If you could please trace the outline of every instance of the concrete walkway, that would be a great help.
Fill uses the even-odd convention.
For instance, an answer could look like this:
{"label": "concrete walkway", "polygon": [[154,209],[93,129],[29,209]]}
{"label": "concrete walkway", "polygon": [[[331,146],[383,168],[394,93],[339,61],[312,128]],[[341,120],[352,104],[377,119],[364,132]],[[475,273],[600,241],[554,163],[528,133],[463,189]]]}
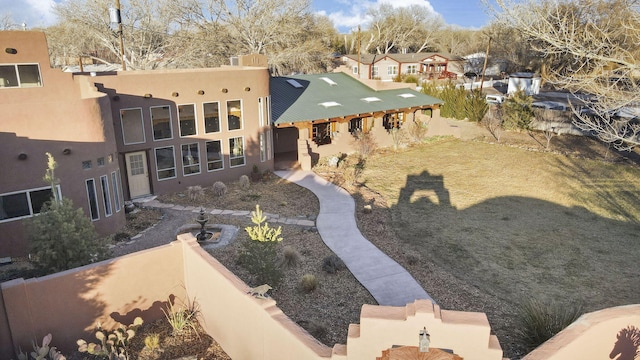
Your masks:
{"label": "concrete walkway", "polygon": [[435,302],[408,272],[404,268],[381,251],[365,238],[358,229],[355,216],[355,201],[345,190],[323,179],[312,172],[290,170],[284,171],[275,171],[276,175],[310,190],[319,198],[320,210],[316,222],[316,227],[324,242],[334,253],[340,257],[359,282],[368,290],[380,305],[397,306],[403,306],[417,299],[428,299]]}

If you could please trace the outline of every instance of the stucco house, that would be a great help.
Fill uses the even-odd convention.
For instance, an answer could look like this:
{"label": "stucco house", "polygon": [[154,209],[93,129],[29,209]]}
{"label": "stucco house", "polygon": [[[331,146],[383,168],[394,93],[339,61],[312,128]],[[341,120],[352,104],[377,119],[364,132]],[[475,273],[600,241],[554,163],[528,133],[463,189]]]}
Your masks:
{"label": "stucco house", "polygon": [[239,58],[238,65],[211,69],[165,70],[88,73],[67,73],[51,68],[44,33],[28,31],[0,31],[0,162],[4,166],[0,172],[0,257],[24,256],[28,251],[23,220],[39,213],[43,203],[51,197],[51,186],[42,180],[46,166],[46,152],[52,153],[58,163],[57,176],[61,182],[56,190],[82,208],[101,235],[113,233],[125,225],[124,201],[141,196],[177,191],[192,185],[211,186],[216,180],[228,181],[250,172],[254,164],[263,170],[273,169],[272,135],[269,117],[269,74],[264,56],[252,55]]}
{"label": "stucco house", "polygon": [[354,77],[366,79],[379,79],[385,81],[392,81],[400,75],[414,75],[426,80],[441,79],[455,79],[462,74],[462,59],[453,55],[442,53],[430,53],[385,54],[351,54],[342,56],[342,60],[345,66],[350,70]]}

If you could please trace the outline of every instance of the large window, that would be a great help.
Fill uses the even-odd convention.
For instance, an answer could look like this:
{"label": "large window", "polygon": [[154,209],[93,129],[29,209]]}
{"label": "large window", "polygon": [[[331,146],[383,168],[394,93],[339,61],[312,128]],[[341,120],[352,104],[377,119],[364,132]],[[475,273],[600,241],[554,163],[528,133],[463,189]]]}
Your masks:
{"label": "large window", "polygon": [[379,75],[378,66],[373,66],[372,68],[372,72],[371,76],[374,78],[378,77]]}
{"label": "large window", "polygon": [[273,155],[272,136],[272,131],[270,130],[269,129],[266,133],[266,146],[267,160],[271,160]]}
{"label": "large window", "polygon": [[221,132],[220,131],[219,102],[214,102],[212,103],[204,103],[203,106],[204,115],[205,123],[205,133]]}
{"label": "large window", "polygon": [[230,167],[241,166],[245,164],[244,145],[243,137],[229,138],[230,160]]}
{"label": "large window", "polygon": [[156,166],[157,176],[158,180],[170,179],[176,177],[176,170],[175,166],[174,149],[172,145],[168,147],[156,148],[155,150]]}
{"label": "large window", "polygon": [[124,109],[120,110],[121,124],[122,125],[123,141],[125,145],[141,143],[145,143],[144,125],[142,115],[142,108],[137,108],[135,109]]}
{"label": "large window", "polygon": [[387,69],[387,75],[397,75],[398,71],[398,69],[397,65],[389,65]]}
{"label": "large window", "polygon": [[400,112],[401,113],[396,113],[388,114],[384,115],[383,120],[383,127],[388,130],[394,129],[394,128],[398,129],[402,126],[403,122],[404,114]]}
{"label": "large window", "polygon": [[[42,207],[46,202],[51,200],[53,196],[51,189],[51,187],[45,187],[18,192],[8,193],[0,195],[0,222],[8,221],[31,216],[40,213]],[[57,191],[60,196],[60,188],[56,187]]]}
{"label": "large window", "polygon": [[163,106],[151,107],[151,115],[153,130],[153,136],[155,140],[171,139],[172,137],[171,117],[170,112],[170,108],[167,104],[167,106]]}
{"label": "large window", "polygon": [[349,121],[349,132],[352,133],[361,132],[364,130],[363,125],[363,119],[361,118],[354,118]]}
{"label": "large window", "polygon": [[260,132],[259,137],[260,159],[261,163],[262,162],[266,161],[266,147],[265,134]]}
{"label": "large window", "polygon": [[116,212],[119,212],[121,209],[121,198],[120,200],[121,189],[120,185],[119,176],[120,174],[118,169],[117,172],[115,171],[111,173],[111,180],[114,197],[114,203]]}
{"label": "large window", "polygon": [[417,72],[417,65],[413,64],[415,65],[407,65],[407,68],[406,73],[409,74],[416,74]]}
{"label": "large window", "polygon": [[183,144],[181,147],[182,158],[183,164],[183,174],[188,175],[200,173],[200,165],[199,148],[198,143],[192,143],[190,144]]}
{"label": "large window", "polygon": [[231,100],[227,102],[228,126],[228,130],[238,130],[242,128],[242,107],[241,100]]}
{"label": "large window", "polygon": [[258,110],[259,126],[261,127],[265,126],[265,119],[264,114],[263,100],[260,96],[260,98],[258,98]]}
{"label": "large window", "polygon": [[112,215],[112,209],[111,200],[107,175],[104,175],[100,177],[100,178],[103,200],[105,211],[105,216],[108,217]]}
{"label": "large window", "polygon": [[86,185],[87,195],[89,204],[89,208],[91,220],[96,221],[94,220],[99,220],[98,201],[95,183],[95,179],[86,179]]}
{"label": "large window", "polygon": [[213,171],[221,169],[224,167],[223,163],[222,148],[220,139],[206,142],[207,164],[207,171]]}
{"label": "large window", "polygon": [[180,136],[183,137],[197,134],[195,112],[195,108],[194,104],[189,104],[185,105],[178,105],[178,112],[180,132]]}
{"label": "large window", "polygon": [[8,65],[0,65],[0,88],[23,87],[38,87],[42,86],[39,65],[37,64],[14,64]]}

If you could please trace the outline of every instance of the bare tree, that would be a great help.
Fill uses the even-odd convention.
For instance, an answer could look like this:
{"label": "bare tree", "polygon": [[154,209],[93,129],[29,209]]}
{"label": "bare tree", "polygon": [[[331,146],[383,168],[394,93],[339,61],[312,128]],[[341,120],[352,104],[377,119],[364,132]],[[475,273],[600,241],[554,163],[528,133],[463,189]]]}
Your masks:
{"label": "bare tree", "polygon": [[18,24],[14,22],[12,15],[13,14],[7,13],[2,13],[4,14],[0,14],[0,30],[15,30],[19,28]]}
{"label": "bare tree", "polygon": [[502,133],[502,125],[503,119],[502,109],[500,105],[492,105],[487,115],[483,118],[482,123],[484,126],[496,140],[499,143]]}
{"label": "bare tree", "polygon": [[611,143],[618,149],[628,150],[640,144],[640,124],[637,119],[637,115],[625,116],[625,113],[640,107],[640,64],[637,60],[640,54],[640,6],[637,0],[549,0],[533,1],[496,0],[496,21],[501,26],[516,29],[543,60],[544,73],[548,81],[575,94],[584,93],[592,96],[582,97],[585,110],[574,108],[577,126],[596,135],[604,142]]}

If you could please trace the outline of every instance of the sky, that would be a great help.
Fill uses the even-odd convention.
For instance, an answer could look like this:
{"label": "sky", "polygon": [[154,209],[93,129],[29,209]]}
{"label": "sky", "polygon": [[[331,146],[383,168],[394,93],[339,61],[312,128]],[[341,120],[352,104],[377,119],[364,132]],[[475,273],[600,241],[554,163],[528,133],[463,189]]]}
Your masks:
{"label": "sky", "polygon": [[[397,7],[413,5],[419,5],[441,15],[447,24],[476,29],[488,24],[489,18],[480,0],[312,0],[312,7],[313,11],[329,17],[340,32],[348,32],[360,25],[365,29],[367,23],[366,14],[367,8],[382,3],[387,3]],[[57,22],[52,10],[54,4],[64,0],[0,0],[0,16],[11,14],[14,21],[19,24],[26,23],[28,28],[49,26]]]}

